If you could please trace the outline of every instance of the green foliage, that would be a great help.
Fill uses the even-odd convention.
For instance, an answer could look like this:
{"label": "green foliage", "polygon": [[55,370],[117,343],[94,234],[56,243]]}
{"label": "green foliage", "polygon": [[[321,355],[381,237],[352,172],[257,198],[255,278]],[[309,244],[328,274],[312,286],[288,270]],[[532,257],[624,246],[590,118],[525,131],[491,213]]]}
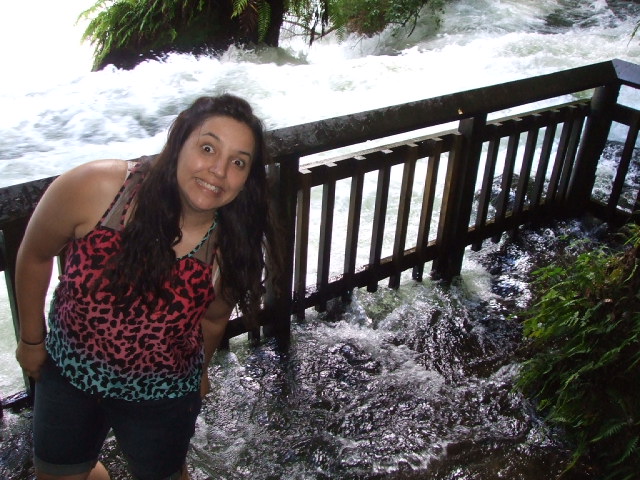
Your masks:
{"label": "green foliage", "polygon": [[80,18],[91,18],[81,40],[90,40],[95,47],[94,58],[94,65],[99,65],[108,53],[119,48],[142,48],[146,50],[151,50],[162,47],[175,42],[179,29],[187,27],[198,15],[203,13],[208,3],[204,0],[99,0],[93,6],[81,13]]}
{"label": "green foliage", "polygon": [[303,30],[310,43],[332,31],[337,31],[341,37],[350,32],[370,36],[380,32],[388,26],[399,27],[409,25],[415,26],[420,14],[428,9],[435,20],[439,22],[445,0],[219,0],[215,1],[197,0],[99,0],[79,16],[90,20],[82,39],[89,40],[94,47],[94,67],[99,68],[110,54],[119,51],[127,51],[135,55],[151,52],[182,51],[204,47],[219,33],[218,37],[230,44],[238,38],[261,42],[268,41],[277,45],[277,33],[284,15]]}
{"label": "green foliage", "polygon": [[379,33],[389,25],[403,27],[409,24],[415,25],[420,14],[424,8],[429,8],[438,22],[444,5],[444,0],[328,0],[329,19],[334,28],[341,29],[351,32],[369,36]]}
{"label": "green foliage", "polygon": [[266,0],[233,0],[233,11],[231,18],[240,17],[242,27],[246,34],[254,31],[258,31],[258,41],[262,42],[266,37],[271,20],[271,7]]}
{"label": "green foliage", "polygon": [[538,401],[538,406],[550,422],[563,427],[575,444],[574,461],[589,459],[603,471],[602,479],[634,479],[640,470],[640,403],[638,389],[640,382],[640,227],[631,224],[625,231],[627,240],[622,251],[602,249],[581,254],[562,265],[552,265],[535,271],[534,285],[541,297],[524,315],[524,334],[531,339],[535,354],[523,363],[518,382],[519,387]]}

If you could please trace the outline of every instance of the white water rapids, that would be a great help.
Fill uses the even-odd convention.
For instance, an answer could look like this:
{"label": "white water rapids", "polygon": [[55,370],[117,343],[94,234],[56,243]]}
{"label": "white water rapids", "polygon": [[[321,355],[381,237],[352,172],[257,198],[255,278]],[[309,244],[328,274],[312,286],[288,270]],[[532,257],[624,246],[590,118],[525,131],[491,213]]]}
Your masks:
{"label": "white water rapids", "polygon": [[[58,174],[73,166],[96,158],[130,158],[159,151],[165,139],[167,127],[176,114],[200,95],[231,92],[248,98],[270,129],[377,108],[527,77],[617,58],[640,64],[640,37],[630,39],[640,15],[640,4],[626,1],[582,0],[456,0],[448,2],[440,30],[436,30],[431,20],[422,18],[412,34],[387,32],[374,38],[323,39],[309,47],[302,38],[284,38],[279,49],[244,50],[232,47],[219,58],[172,55],[163,61],[149,61],[128,72],[111,68],[91,73],[91,47],[79,43],[84,25],[74,25],[78,14],[93,3],[89,0],[4,2],[0,8],[0,187]],[[415,364],[398,357],[409,353],[386,344],[385,334],[374,335],[362,326],[341,324],[301,332],[298,337],[331,354],[331,343],[350,336],[360,350],[391,349],[390,357],[416,374]],[[14,358],[15,340],[4,283],[0,288],[0,397],[5,397],[23,388],[22,378]],[[480,298],[489,296],[486,269],[467,263],[463,276],[464,288]],[[423,370],[424,381],[439,385],[443,381],[430,370]],[[640,107],[640,96],[625,90],[625,103]],[[412,388],[399,369],[391,380],[406,388]],[[219,382],[233,381],[238,364],[232,361],[230,378]],[[202,433],[195,442],[209,442]],[[245,478],[240,473],[227,478]]]}

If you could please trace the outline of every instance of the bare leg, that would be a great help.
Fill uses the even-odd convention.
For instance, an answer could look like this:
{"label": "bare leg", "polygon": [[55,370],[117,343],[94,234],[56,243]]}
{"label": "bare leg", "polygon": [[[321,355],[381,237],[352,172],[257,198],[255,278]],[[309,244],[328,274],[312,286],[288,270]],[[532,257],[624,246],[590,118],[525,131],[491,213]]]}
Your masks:
{"label": "bare leg", "polygon": [[91,471],[87,479],[88,480],[110,480],[110,476],[108,472],[102,463],[98,461],[95,467]]}
{"label": "bare leg", "polygon": [[53,476],[45,473],[37,472],[36,476],[38,480],[110,480],[110,477],[106,469],[102,463],[98,462],[94,468],[89,472],[85,472],[80,474],[65,476]]}
{"label": "bare leg", "polygon": [[190,475],[189,477],[188,469],[186,463],[183,466],[182,471],[182,475],[180,480],[190,480]]}

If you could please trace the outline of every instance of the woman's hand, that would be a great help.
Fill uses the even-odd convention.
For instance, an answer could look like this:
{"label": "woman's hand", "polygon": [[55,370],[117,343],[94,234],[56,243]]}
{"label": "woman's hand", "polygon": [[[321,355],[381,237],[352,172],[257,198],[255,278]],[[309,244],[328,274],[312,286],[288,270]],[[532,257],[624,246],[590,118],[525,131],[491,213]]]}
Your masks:
{"label": "woman's hand", "polygon": [[44,341],[38,344],[34,345],[29,344],[19,341],[16,351],[16,358],[25,374],[30,377],[36,382],[39,378],[41,368],[47,358],[47,353]]}

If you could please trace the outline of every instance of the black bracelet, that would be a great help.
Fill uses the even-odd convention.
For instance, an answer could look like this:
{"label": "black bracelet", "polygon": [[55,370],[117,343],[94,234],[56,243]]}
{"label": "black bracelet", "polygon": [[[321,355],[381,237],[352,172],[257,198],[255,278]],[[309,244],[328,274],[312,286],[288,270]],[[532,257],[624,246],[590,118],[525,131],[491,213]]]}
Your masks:
{"label": "black bracelet", "polygon": [[21,337],[20,340],[23,343],[30,346],[36,346],[41,344],[44,343],[45,339],[42,340],[38,342],[34,343],[26,341]]}

